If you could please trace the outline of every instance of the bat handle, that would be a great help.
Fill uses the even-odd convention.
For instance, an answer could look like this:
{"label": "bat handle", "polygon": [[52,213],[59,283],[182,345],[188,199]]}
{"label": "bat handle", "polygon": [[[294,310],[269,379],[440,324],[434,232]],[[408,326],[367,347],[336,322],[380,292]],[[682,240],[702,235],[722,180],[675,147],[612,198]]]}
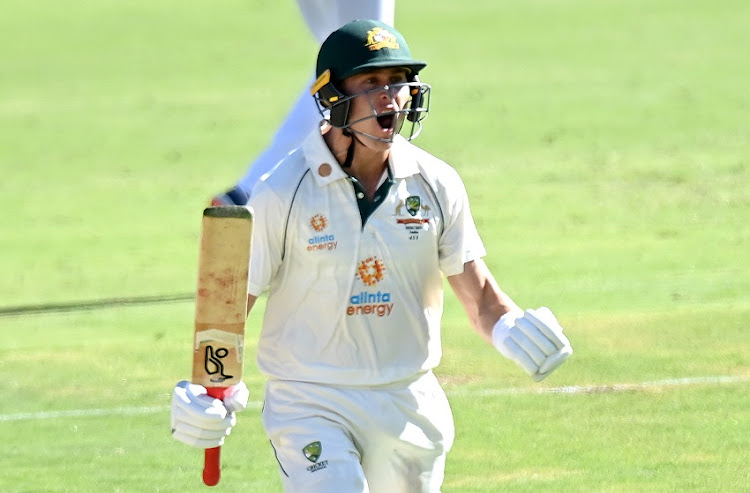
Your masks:
{"label": "bat handle", "polygon": [[[203,478],[204,483],[209,486],[214,486],[218,484],[221,476],[221,462],[220,464],[221,446],[217,447],[205,449],[204,461]],[[212,387],[206,389],[209,396],[219,399],[223,399],[224,393],[227,387]]]}

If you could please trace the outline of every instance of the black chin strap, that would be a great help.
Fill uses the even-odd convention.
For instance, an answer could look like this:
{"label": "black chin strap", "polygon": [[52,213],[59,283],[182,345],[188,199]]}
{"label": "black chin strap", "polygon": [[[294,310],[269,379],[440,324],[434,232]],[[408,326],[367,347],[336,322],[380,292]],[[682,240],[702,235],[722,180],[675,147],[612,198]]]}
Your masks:
{"label": "black chin strap", "polygon": [[345,160],[341,167],[345,169],[351,167],[353,161],[354,155],[354,151],[355,135],[347,128],[343,129],[343,134],[351,138],[350,144],[348,148]]}

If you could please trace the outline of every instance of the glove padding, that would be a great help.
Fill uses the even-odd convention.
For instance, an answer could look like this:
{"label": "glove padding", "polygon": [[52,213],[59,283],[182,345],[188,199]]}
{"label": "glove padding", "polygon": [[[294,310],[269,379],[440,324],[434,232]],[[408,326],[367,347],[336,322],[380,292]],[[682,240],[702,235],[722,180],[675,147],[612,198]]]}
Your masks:
{"label": "glove padding", "polygon": [[225,402],[207,395],[205,387],[185,381],[181,381],[174,387],[171,410],[171,427],[174,438],[191,446],[202,448],[213,448],[223,445],[225,437],[231,433],[231,429],[236,423],[236,417],[233,411],[239,411],[245,409],[249,393],[244,382],[231,387],[225,391]]}
{"label": "glove padding", "polygon": [[241,383],[232,386],[225,390],[223,400],[224,405],[227,409],[229,411],[233,413],[239,412],[247,408],[249,397],[249,390],[244,382],[239,382]]}
{"label": "glove padding", "polygon": [[498,321],[493,329],[492,338],[494,346],[506,357],[515,362],[538,382],[545,378],[565,361],[573,352],[568,339],[564,334],[562,328],[548,307],[542,307],[536,310],[529,309],[522,314],[511,312],[504,314]]}

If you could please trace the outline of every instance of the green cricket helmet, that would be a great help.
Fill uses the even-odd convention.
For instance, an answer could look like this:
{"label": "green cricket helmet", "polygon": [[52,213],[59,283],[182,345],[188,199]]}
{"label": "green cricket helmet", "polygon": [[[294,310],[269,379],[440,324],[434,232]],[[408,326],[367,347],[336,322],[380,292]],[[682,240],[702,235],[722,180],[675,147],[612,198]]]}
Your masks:
{"label": "green cricket helmet", "polygon": [[[329,35],[320,47],[316,67],[317,79],[311,88],[311,92],[317,103],[320,113],[334,126],[340,128],[348,128],[356,122],[349,122],[349,109],[351,101],[362,94],[346,95],[339,89],[343,80],[354,75],[382,68],[395,67],[407,69],[407,83],[392,86],[408,85],[411,98],[403,110],[393,113],[399,113],[399,130],[405,116],[412,124],[411,133],[406,137],[410,140],[416,137],[421,130],[421,121],[428,115],[430,86],[419,81],[418,73],[427,66],[426,62],[414,59],[403,35],[391,26],[377,20],[355,20],[344,25]],[[375,113],[370,118],[378,117]]]}

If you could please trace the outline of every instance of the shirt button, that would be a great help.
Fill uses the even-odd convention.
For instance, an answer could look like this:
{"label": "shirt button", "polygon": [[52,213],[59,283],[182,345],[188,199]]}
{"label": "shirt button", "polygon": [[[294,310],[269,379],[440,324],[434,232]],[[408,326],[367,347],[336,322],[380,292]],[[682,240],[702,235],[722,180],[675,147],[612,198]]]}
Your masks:
{"label": "shirt button", "polygon": [[359,191],[356,195],[358,199],[363,199],[364,197],[364,193],[360,192]]}

